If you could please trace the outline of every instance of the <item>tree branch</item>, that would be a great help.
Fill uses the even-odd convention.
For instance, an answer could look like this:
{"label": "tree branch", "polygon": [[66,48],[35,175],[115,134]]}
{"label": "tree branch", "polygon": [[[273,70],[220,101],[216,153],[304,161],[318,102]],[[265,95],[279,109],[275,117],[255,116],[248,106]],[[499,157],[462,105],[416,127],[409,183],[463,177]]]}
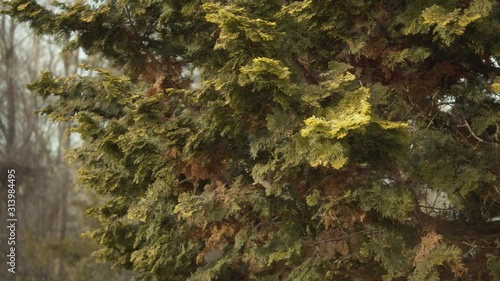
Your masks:
{"label": "tree branch", "polygon": [[465,126],[473,137],[480,142],[483,143],[491,144],[491,142],[488,142],[484,140],[475,134],[471,127],[465,118],[462,118],[465,124],[464,124]]}

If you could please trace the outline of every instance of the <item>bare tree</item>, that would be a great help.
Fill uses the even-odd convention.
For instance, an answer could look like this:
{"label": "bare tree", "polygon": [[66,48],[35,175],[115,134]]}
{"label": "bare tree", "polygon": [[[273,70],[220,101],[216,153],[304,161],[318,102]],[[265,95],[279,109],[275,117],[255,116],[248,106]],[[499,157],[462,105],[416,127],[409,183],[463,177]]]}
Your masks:
{"label": "bare tree", "polygon": [[[19,24],[10,17],[2,15],[0,19],[0,182],[0,220],[5,222],[7,205],[6,173],[7,169],[16,169],[17,208],[18,226],[16,275],[23,280],[50,281],[65,280],[125,280],[131,277],[114,273],[105,265],[96,265],[90,254],[97,246],[90,241],[82,240],[80,234],[88,221],[82,215],[83,209],[92,203],[87,200],[97,200],[93,195],[74,191],[74,169],[63,160],[64,152],[73,146],[67,132],[68,124],[50,122],[46,116],[34,113],[45,104],[41,99],[27,89],[26,85],[37,80],[41,71],[47,70],[67,76],[77,74],[81,57],[77,51],[64,53],[48,38],[35,35],[26,27]],[[0,230],[0,280],[8,280],[5,258],[6,254],[5,231]],[[92,57],[86,57],[86,63],[95,64],[98,60]],[[91,273],[87,273],[89,266],[93,268]]]}

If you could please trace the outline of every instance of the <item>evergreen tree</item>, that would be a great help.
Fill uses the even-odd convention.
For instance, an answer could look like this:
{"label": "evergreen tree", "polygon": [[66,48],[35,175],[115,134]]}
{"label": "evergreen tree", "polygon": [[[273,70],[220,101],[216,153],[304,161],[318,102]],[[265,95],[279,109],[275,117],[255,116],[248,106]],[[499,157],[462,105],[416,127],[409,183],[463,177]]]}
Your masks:
{"label": "evergreen tree", "polygon": [[[100,54],[124,71],[122,77],[106,69],[87,68],[96,75],[56,77],[46,72],[30,88],[45,98],[55,95],[59,100],[42,110],[54,119],[71,122],[86,144],[72,152],[72,158],[83,165],[77,174],[81,185],[100,193],[108,201],[87,211],[101,221],[102,227],[86,234],[105,247],[95,255],[120,267],[138,272],[138,280],[500,280],[499,234],[500,198],[500,77],[500,6],[496,0],[471,0],[459,1],[423,0],[325,1],[234,0],[226,1],[200,0],[76,1],[72,4],[54,3],[54,8],[45,7],[32,0],[3,1],[3,12],[30,24],[38,33],[71,39],[66,50],[81,48],[89,54]],[[430,191],[448,198],[439,206],[426,203]],[[193,83],[193,72],[201,72],[200,81]]]}

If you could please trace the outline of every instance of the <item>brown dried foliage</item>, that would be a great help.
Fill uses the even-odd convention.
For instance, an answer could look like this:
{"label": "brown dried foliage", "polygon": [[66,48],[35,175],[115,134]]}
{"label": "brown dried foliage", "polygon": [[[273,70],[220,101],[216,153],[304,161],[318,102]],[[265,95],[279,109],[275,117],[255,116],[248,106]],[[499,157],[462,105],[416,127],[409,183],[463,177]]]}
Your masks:
{"label": "brown dried foliage", "polygon": [[191,83],[191,78],[182,75],[183,66],[183,62],[169,57],[164,57],[159,60],[153,58],[146,65],[140,75],[141,82],[152,83],[152,86],[148,89],[147,94],[151,94],[161,92],[168,88],[183,89],[188,89]]}
{"label": "brown dried foliage", "polygon": [[210,175],[209,171],[204,163],[196,159],[190,159],[184,166],[182,171],[185,176],[189,179],[193,181],[203,180],[205,179],[209,179]]}
{"label": "brown dried foliage", "polygon": [[236,227],[232,224],[225,222],[215,224],[210,227],[209,234],[209,238],[206,240],[205,247],[202,251],[200,251],[196,258],[196,263],[199,264],[203,263],[205,256],[208,252],[213,250],[221,252],[226,244],[233,239],[236,232]]}
{"label": "brown dried foliage", "polygon": [[304,251],[306,256],[310,256],[316,253],[323,257],[324,260],[329,260],[339,255],[341,256],[345,256],[349,255],[350,251],[349,243],[351,240],[351,235],[347,234],[339,228],[335,228],[328,231],[323,231],[318,235],[316,240],[307,242]]}
{"label": "brown dried foliage", "polygon": [[323,187],[323,192],[326,197],[331,197],[335,198],[341,195],[344,189],[344,183],[346,182],[347,178],[345,174],[342,174],[338,173],[338,174],[327,176],[322,179],[321,183]]}
{"label": "brown dried foliage", "polygon": [[421,242],[418,249],[414,259],[414,265],[425,260],[429,255],[432,250],[435,249],[438,244],[442,241],[443,237],[435,232],[435,231],[432,230],[428,232],[422,237]]}
{"label": "brown dried foliage", "polygon": [[194,182],[201,180],[210,180],[214,183],[223,183],[223,184],[228,182],[227,168],[227,164],[222,157],[221,154],[216,153],[217,157],[211,157],[205,154],[200,155],[195,158],[193,156],[190,160],[182,164],[181,172],[190,180]]}
{"label": "brown dried foliage", "polygon": [[466,275],[468,271],[467,269],[462,262],[457,262],[451,265],[451,270],[455,277],[461,277]]}

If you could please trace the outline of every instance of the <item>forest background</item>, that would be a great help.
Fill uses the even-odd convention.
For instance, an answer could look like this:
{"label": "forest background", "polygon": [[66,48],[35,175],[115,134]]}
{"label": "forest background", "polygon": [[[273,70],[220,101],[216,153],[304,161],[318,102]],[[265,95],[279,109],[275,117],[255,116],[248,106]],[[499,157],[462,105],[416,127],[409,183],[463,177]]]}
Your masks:
{"label": "forest background", "polygon": [[77,190],[75,178],[76,165],[69,165],[63,158],[65,150],[79,146],[81,141],[76,135],[68,136],[68,123],[55,123],[35,112],[49,103],[27,89],[27,85],[37,80],[41,71],[52,71],[61,75],[70,75],[84,72],[78,64],[84,63],[96,66],[104,66],[107,62],[97,60],[97,56],[87,56],[80,52],[63,52],[59,39],[34,34],[27,24],[20,23],[8,15],[0,15],[0,107],[0,158],[1,180],[0,221],[7,222],[7,170],[15,169],[17,177],[16,209],[18,217],[16,247],[16,275],[7,272],[7,257],[8,251],[7,238],[9,234],[5,228],[0,231],[0,280],[38,280],[42,281],[63,280],[77,281],[104,280],[130,280],[131,273],[119,273],[112,270],[109,264],[98,264],[91,253],[99,248],[97,244],[81,236],[82,233],[98,226],[98,222],[85,216],[84,211],[98,201],[95,194],[81,189]]}

